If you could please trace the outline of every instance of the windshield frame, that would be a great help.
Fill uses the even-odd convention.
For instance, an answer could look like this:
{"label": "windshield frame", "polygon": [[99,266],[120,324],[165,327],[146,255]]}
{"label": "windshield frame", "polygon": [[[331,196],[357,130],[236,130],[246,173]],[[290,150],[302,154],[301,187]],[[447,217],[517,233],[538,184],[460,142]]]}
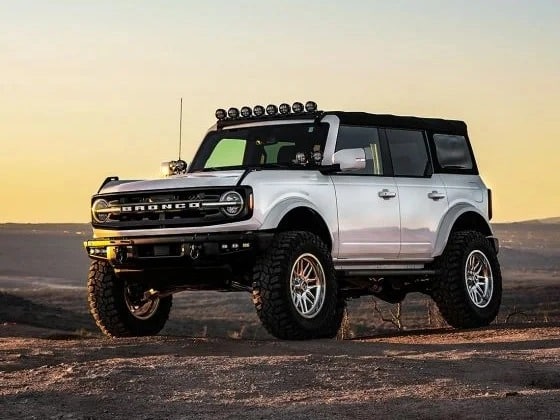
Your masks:
{"label": "windshield frame", "polygon": [[311,162],[308,164],[286,164],[280,163],[248,164],[235,165],[203,168],[210,156],[205,156],[207,151],[204,146],[210,139],[208,137],[218,132],[226,132],[232,130],[237,130],[248,129],[257,127],[274,126],[301,125],[301,124],[322,126],[324,130],[324,137],[322,141],[322,148],[321,153],[324,158],[331,129],[331,124],[326,121],[318,121],[314,119],[304,118],[301,119],[245,122],[221,128],[214,126],[207,132],[196,153],[193,158],[192,162],[188,169],[189,173],[252,169],[279,169],[284,170],[286,169],[309,170],[321,168],[322,162],[316,164]]}

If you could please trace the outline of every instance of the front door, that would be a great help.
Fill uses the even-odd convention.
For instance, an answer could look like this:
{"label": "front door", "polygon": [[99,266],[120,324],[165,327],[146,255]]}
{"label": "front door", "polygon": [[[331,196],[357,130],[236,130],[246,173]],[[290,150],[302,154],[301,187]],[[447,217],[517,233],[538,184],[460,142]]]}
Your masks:
{"label": "front door", "polygon": [[373,127],[351,126],[340,126],[335,150],[355,148],[363,148],[366,154],[366,168],[358,171],[335,174],[332,177],[336,192],[339,226],[339,243],[338,258],[340,262],[348,261],[397,259],[400,249],[400,229],[399,196],[395,179],[386,175],[385,168],[387,162],[386,153],[382,153],[378,129]]}

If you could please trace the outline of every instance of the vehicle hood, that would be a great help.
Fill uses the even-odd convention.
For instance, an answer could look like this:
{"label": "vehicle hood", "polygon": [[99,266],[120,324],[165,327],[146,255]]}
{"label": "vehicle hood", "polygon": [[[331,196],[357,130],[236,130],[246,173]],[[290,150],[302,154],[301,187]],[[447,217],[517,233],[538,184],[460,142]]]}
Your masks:
{"label": "vehicle hood", "polygon": [[235,186],[243,174],[244,170],[233,170],[229,171],[209,172],[192,173],[172,176],[167,178],[151,180],[136,180],[130,181],[126,180],[112,181],[106,184],[99,192],[101,194],[111,194],[125,192],[147,191],[173,189],[213,187],[222,187]]}

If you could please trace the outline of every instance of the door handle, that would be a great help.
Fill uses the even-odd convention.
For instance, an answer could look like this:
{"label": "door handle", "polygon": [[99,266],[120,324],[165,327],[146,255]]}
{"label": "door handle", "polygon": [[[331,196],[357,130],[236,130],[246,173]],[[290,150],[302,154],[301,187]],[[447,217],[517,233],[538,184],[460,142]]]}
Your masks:
{"label": "door handle", "polygon": [[430,193],[428,193],[428,198],[429,198],[435,201],[445,198],[445,194],[441,193],[440,193],[437,191],[433,191]]}
{"label": "door handle", "polygon": [[384,189],[380,191],[379,190],[378,195],[379,197],[385,199],[385,200],[388,199],[396,197],[396,192],[390,191],[388,189]]}

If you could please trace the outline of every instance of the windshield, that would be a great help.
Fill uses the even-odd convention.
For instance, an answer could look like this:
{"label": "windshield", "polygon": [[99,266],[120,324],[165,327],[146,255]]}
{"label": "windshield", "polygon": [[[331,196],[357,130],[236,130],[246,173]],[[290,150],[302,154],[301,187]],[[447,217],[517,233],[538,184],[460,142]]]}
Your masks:
{"label": "windshield", "polygon": [[256,167],[269,168],[309,168],[319,166],[322,159],[328,131],[328,123],[296,123],[294,124],[278,124],[219,130],[208,133],[194,159],[190,171],[207,171]]}

